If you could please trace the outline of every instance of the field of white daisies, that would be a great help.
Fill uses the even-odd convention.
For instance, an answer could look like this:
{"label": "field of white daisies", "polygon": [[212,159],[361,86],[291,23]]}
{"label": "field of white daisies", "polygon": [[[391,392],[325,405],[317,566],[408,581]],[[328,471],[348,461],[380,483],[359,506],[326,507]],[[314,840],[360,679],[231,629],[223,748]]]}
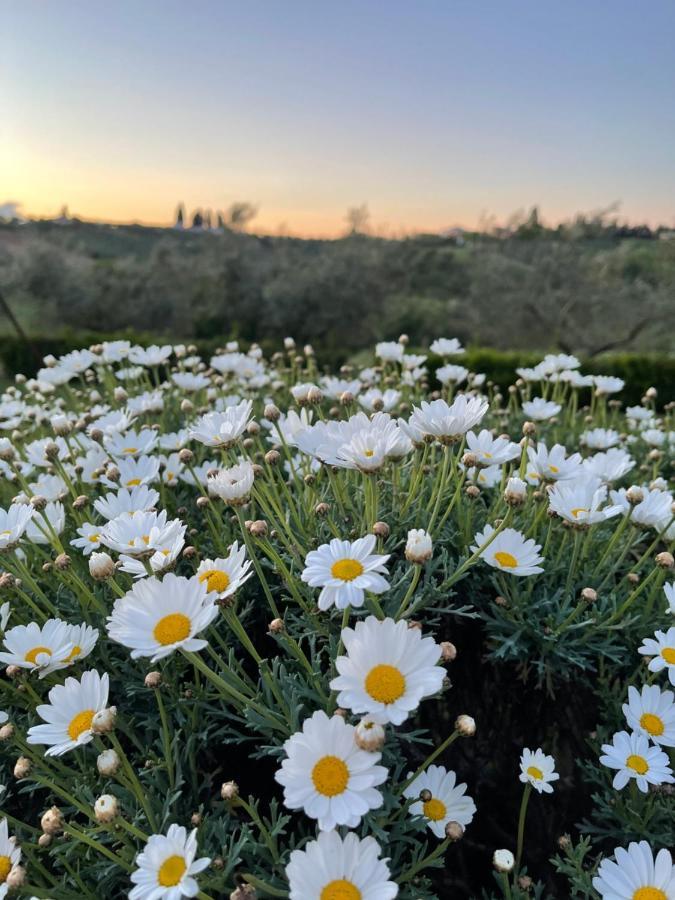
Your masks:
{"label": "field of white daisies", "polygon": [[552,354],[501,389],[461,366],[463,349],[455,339],[437,339],[425,353],[412,353],[405,337],[377,345],[371,367],[322,374],[310,347],[297,348],[291,339],[271,358],[232,343],[204,361],[186,346],[139,347],[117,340],[46,360],[34,379],[19,376],[0,398],[0,897],[52,898],[368,900],[456,898],[604,898],[608,900],[674,900],[675,625],[673,455],[673,405],[646,384],[641,405],[624,407],[619,378],[582,375],[576,357]]}

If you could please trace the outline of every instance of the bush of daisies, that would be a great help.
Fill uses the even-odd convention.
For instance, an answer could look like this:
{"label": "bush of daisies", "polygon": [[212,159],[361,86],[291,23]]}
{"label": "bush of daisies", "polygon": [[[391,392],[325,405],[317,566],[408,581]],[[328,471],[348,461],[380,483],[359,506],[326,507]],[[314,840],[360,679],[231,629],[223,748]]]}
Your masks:
{"label": "bush of daisies", "polygon": [[675,616],[672,405],[646,388],[641,405],[623,407],[620,378],[581,375],[575,356],[549,355],[503,390],[462,366],[462,346],[454,339],[438,338],[426,352],[411,352],[404,337],[377,345],[371,366],[322,373],[309,346],[300,351],[290,339],[268,360],[255,345],[245,351],[233,342],[205,361],[190,347],[106,343],[46,360],[34,379],[19,376],[0,398],[0,691],[0,897],[70,898],[351,900],[584,897],[611,900],[675,899],[673,773],[675,754]]}

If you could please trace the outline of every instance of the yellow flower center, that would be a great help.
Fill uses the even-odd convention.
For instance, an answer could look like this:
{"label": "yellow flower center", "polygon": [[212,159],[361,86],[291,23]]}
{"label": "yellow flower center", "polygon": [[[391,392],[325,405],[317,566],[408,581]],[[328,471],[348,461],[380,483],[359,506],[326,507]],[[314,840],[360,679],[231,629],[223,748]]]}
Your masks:
{"label": "yellow flower center", "polygon": [[348,768],[343,760],[335,756],[327,755],[319,760],[314,766],[312,772],[312,780],[317,792],[325,796],[332,797],[343,793],[346,789],[350,775]]}
{"label": "yellow flower center", "polygon": [[362,894],[360,890],[350,881],[342,879],[332,881],[323,888],[320,896],[320,900],[361,900]]}
{"label": "yellow flower center", "polygon": [[444,819],[447,811],[444,803],[436,798],[432,798],[431,800],[424,802],[423,807],[424,816],[431,821],[440,821]]}
{"label": "yellow flower center", "polygon": [[172,887],[177,885],[181,880],[186,871],[187,867],[184,858],[179,855],[172,855],[163,862],[158,871],[158,884],[164,887]]}
{"label": "yellow flower center", "polygon": [[513,555],[505,551],[498,551],[494,554],[494,558],[502,567],[509,568],[514,568],[518,566],[518,561]]}
{"label": "yellow flower center", "polygon": [[559,468],[555,465],[549,464],[549,469],[553,474],[557,474],[559,472]]}
{"label": "yellow flower center", "polygon": [[647,886],[638,888],[632,895],[632,900],[667,900],[667,895],[661,890],[657,888]]}
{"label": "yellow flower center", "polygon": [[589,510],[586,508],[580,507],[578,508],[573,508],[571,511],[572,517],[576,518],[581,514],[588,513]]}
{"label": "yellow flower center", "polygon": [[359,561],[350,559],[344,559],[335,562],[332,566],[331,573],[333,577],[345,581],[352,581],[363,573],[364,570],[362,565]]}
{"label": "yellow flower center", "polygon": [[365,688],[369,695],[378,702],[388,704],[395,702],[405,693],[406,685],[405,678],[398,668],[390,665],[380,664],[371,669],[365,680]]}
{"label": "yellow flower center", "polygon": [[183,640],[189,636],[191,629],[191,621],[187,616],[181,613],[174,613],[166,616],[159,620],[154,629],[153,634],[157,642],[165,646],[173,644]]}
{"label": "yellow flower center", "polygon": [[5,530],[1,532],[0,533],[0,537],[3,537],[11,535],[11,530]]}
{"label": "yellow flower center", "polygon": [[134,454],[137,452],[138,448],[134,447],[127,447],[123,448],[123,453],[128,454]]}
{"label": "yellow flower center", "polygon": [[127,487],[133,486],[137,486],[141,484],[141,479],[139,478],[134,478],[127,481],[126,484]]}
{"label": "yellow flower center", "polygon": [[90,730],[95,711],[91,708],[80,712],[74,716],[69,725],[67,731],[71,740],[76,741],[82,733]]}
{"label": "yellow flower center", "polygon": [[675,647],[664,647],[661,651],[661,656],[668,664],[675,665]]}
{"label": "yellow flower center", "polygon": [[493,454],[487,451],[483,451],[483,456],[489,459],[493,458]]}
{"label": "yellow flower center", "polygon": [[4,856],[0,856],[0,883],[4,883],[12,867],[11,860],[9,856],[2,855]]}
{"label": "yellow flower center", "polygon": [[46,654],[50,656],[52,652],[50,648],[42,646],[37,646],[32,649],[26,653],[24,658],[26,662],[29,662],[34,665],[36,664],[37,656],[41,654]]}
{"label": "yellow flower center", "polygon": [[207,584],[207,590],[210,592],[223,592],[230,586],[230,578],[228,574],[221,570],[208,570],[199,575],[199,580],[202,584],[205,580]]}
{"label": "yellow flower center", "polygon": [[663,720],[657,715],[650,713],[644,713],[640,718],[640,726],[651,735],[661,736],[665,731]]}
{"label": "yellow flower center", "polygon": [[364,456],[368,458],[370,458],[374,456],[374,451],[370,449],[368,449],[364,451]]}
{"label": "yellow flower center", "polygon": [[66,660],[68,663],[78,657],[82,650],[82,649],[79,645],[75,645]]}
{"label": "yellow flower center", "polygon": [[89,536],[88,539],[91,543],[96,543],[98,542],[100,538],[100,534],[96,533]]}
{"label": "yellow flower center", "polygon": [[542,770],[534,766],[530,766],[527,770],[527,774],[531,777],[537,780],[542,780],[544,776]]}
{"label": "yellow flower center", "polygon": [[640,775],[644,775],[649,770],[649,766],[645,758],[639,755],[632,754],[627,757],[626,766]]}
{"label": "yellow flower center", "polygon": [[150,541],[150,536],[148,535],[144,535],[143,534],[142,539],[146,546],[148,546]]}

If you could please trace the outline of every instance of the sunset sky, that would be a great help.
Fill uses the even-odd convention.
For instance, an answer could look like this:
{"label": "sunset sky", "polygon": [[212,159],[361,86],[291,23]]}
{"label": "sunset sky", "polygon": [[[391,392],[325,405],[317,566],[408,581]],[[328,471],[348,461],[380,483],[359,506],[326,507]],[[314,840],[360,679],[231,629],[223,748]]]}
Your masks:
{"label": "sunset sky", "polygon": [[485,213],[504,221],[514,210],[538,204],[546,221],[555,221],[621,201],[620,218],[675,225],[675,2],[613,0],[550,2],[543,0],[433,0],[340,2],[175,0],[4,0],[0,17],[0,203],[17,200],[30,215],[54,215],[63,203],[82,218],[168,224],[179,200],[189,207],[225,208],[235,200],[249,200],[261,208],[254,229],[329,236],[344,231],[346,207],[367,202],[375,228],[392,232],[442,229],[453,225],[476,226]]}

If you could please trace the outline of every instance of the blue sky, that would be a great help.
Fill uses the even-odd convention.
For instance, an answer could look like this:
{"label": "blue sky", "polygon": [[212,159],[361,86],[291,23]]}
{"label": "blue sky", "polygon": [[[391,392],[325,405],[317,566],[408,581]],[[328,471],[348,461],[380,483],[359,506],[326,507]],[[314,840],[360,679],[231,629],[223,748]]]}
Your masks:
{"label": "blue sky", "polygon": [[393,231],[435,229],[454,224],[475,226],[484,213],[503,221],[514,209],[539,204],[546,219],[555,220],[620,201],[622,218],[675,222],[675,4],[612,2],[355,2],[131,2],[5,0],[0,38],[0,97],[3,113],[0,139],[0,200],[20,200],[30,212],[46,215],[65,203],[82,216],[120,221],[169,222],[177,202],[219,209],[244,198],[260,205],[259,227],[311,234],[340,233],[347,206],[368,202],[375,226]]}

